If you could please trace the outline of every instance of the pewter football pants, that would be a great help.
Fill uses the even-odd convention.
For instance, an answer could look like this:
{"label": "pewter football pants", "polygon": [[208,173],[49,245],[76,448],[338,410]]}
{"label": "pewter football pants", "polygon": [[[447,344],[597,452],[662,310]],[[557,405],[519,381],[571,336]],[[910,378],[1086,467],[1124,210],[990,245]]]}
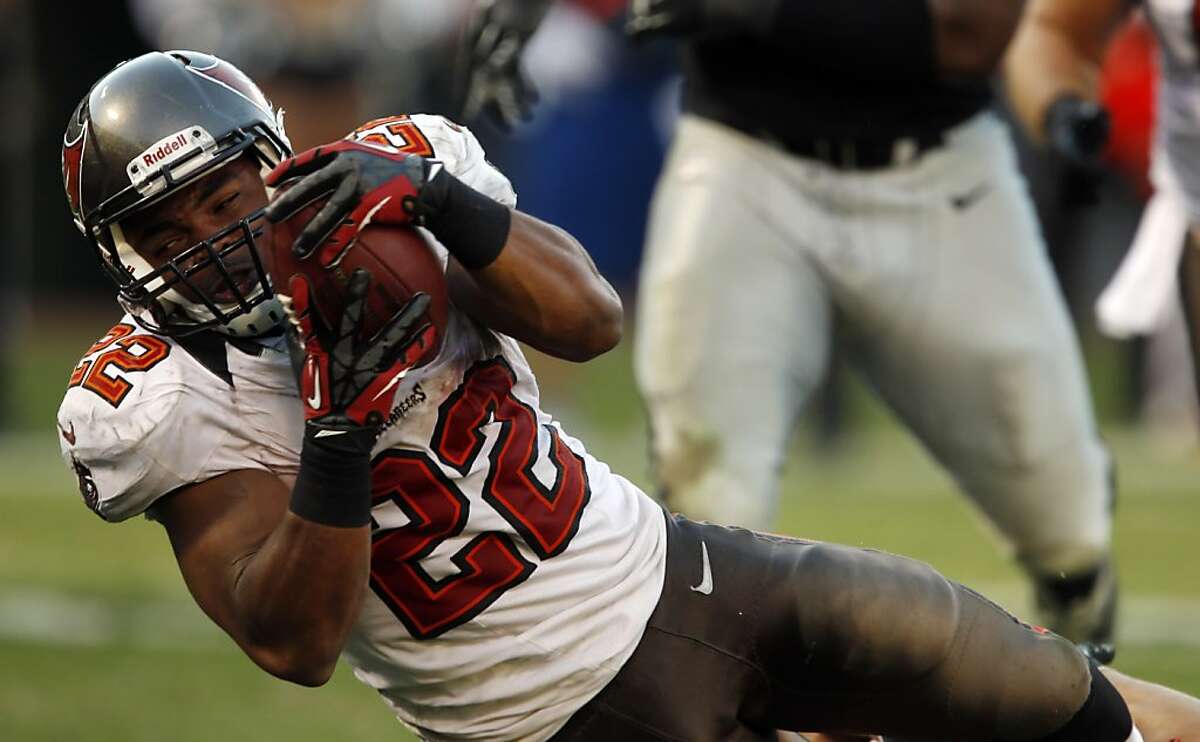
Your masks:
{"label": "pewter football pants", "polygon": [[634,653],[602,691],[577,710],[550,742],[667,742],[763,742],[776,739],[774,729],[878,733],[922,740],[1037,740],[1113,742],[1127,738],[1131,724],[1126,706],[1109,686],[1095,708],[1085,710],[1093,675],[1087,660],[1069,641],[1024,625],[985,598],[916,561],[876,551],[772,536],[675,517],[668,518],[666,566],[662,594]]}
{"label": "pewter football pants", "polygon": [[767,529],[774,516],[778,473],[795,417],[826,370],[834,308],[846,321],[857,367],[1011,544],[1022,563],[1045,574],[1083,569],[1107,551],[1110,534],[1109,461],[1097,436],[1077,342],[1051,272],[1028,196],[1005,127],[986,113],[949,132],[947,144],[909,165],[868,172],[846,172],[790,156],[776,147],[709,121],[684,116],[656,193],[641,279],[636,340],[636,374],[651,417],[656,467],[673,508],[697,518]]}

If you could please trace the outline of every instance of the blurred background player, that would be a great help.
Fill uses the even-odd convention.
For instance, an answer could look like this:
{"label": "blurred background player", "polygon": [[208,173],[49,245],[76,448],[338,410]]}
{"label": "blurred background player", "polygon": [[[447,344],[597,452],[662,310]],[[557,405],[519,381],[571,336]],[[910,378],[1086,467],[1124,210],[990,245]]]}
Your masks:
{"label": "blurred background player", "polygon": [[[634,356],[638,381],[650,415],[656,469],[671,506],[696,517],[766,529],[772,522],[784,449],[798,411],[825,374],[835,314],[844,324],[858,368],[1002,534],[1035,584],[1036,620],[1071,638],[1108,640],[1112,634],[1116,584],[1109,551],[1112,497],[1108,455],[1098,439],[1076,338],[1052,275],[1030,201],[1005,128],[988,112],[989,84],[1019,19],[1023,3],[920,0],[827,4],[769,0],[639,0],[631,4],[627,31],[637,39],[659,36],[681,39],[684,70],[683,113],[654,199],[640,281]],[[489,1],[463,46],[469,50],[468,112],[489,111],[511,126],[527,113],[530,102],[515,51],[528,37],[546,2]]]}
{"label": "blurred background player", "polygon": [[1179,296],[1185,309],[1195,371],[1200,345],[1200,250],[1196,250],[1200,220],[1200,103],[1200,6],[1190,2],[1111,0],[1034,0],[1029,6],[1006,66],[1006,79],[1015,110],[1034,140],[1079,162],[1097,162],[1107,150],[1107,111],[1098,102],[1098,69],[1112,33],[1140,4],[1158,41],[1159,80],[1154,141],[1151,150],[1150,179],[1154,189],[1129,254],[1096,305],[1098,324],[1117,338],[1155,332],[1166,324]]}

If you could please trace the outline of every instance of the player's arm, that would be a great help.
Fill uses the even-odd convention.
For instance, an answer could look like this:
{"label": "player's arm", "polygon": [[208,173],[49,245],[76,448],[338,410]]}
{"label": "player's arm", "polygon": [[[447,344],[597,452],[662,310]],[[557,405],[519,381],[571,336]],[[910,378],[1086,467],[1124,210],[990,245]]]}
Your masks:
{"label": "player's arm", "polygon": [[609,350],[619,342],[622,333],[623,311],[621,301],[615,290],[600,274],[584,248],[565,230],[516,210],[511,210],[511,227],[504,245],[492,262],[475,270],[467,269],[453,259],[446,274],[453,301],[477,321],[551,355],[571,361],[586,361]]}
{"label": "player's arm", "polygon": [[247,470],[229,473],[182,489],[158,502],[153,515],[166,527],[183,577],[198,604],[263,670],[283,679],[312,687],[328,681],[350,629],[359,612],[366,589],[371,537],[366,523],[356,527],[337,527],[310,521],[289,510],[290,491],[278,478],[266,472]]}
{"label": "player's arm", "polygon": [[1018,118],[1034,142],[1054,145],[1054,138],[1070,136],[1071,120],[1080,108],[1071,102],[1095,103],[1099,65],[1109,37],[1131,6],[1130,0],[1031,0],[1004,63],[1006,89]]}
{"label": "player's arm", "polygon": [[621,337],[623,313],[620,299],[578,242],[563,230],[504,205],[464,183],[438,161],[416,155],[394,154],[356,142],[344,140],[310,150],[282,163],[268,176],[268,186],[297,177],[301,179],[273,200],[266,213],[273,222],[285,219],[317,196],[333,193],[298,235],[293,249],[299,254],[339,255],[365,221],[417,224],[430,230],[452,257],[447,277],[454,303],[478,321],[552,355],[573,361],[585,361],[614,347]]}
{"label": "player's arm", "polygon": [[290,491],[272,474],[250,470],[235,471],[183,488],[157,505],[156,516],[167,528],[183,575],[198,603],[263,670],[303,685],[320,685],[329,678],[365,596],[370,552],[371,451],[394,398],[396,381],[425,353],[433,331],[426,319],[429,297],[419,293],[385,323],[373,338],[360,339],[370,275],[360,268],[349,278],[344,310],[335,327],[325,327],[311,307],[307,282],[302,275],[293,277],[290,287],[278,287],[295,329],[293,350],[298,356],[300,401],[304,405],[305,425],[298,477]]}
{"label": "player's arm", "polygon": [[1018,23],[1025,0],[888,0],[841,0],[835,3],[806,0],[639,0],[632,3],[627,30],[634,38],[663,35],[702,39],[736,34],[749,35],[790,55],[797,63],[818,65],[827,75],[844,78],[848,85],[864,79],[918,81],[939,76],[948,78],[985,77],[994,72]]}

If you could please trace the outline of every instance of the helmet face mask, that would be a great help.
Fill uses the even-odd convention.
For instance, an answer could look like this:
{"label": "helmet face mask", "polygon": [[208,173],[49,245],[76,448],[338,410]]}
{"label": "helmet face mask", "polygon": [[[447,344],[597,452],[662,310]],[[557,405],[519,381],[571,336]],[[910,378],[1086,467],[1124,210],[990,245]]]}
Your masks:
{"label": "helmet face mask", "polygon": [[230,64],[211,56],[189,52],[149,53],[117,67],[93,86],[74,114],[64,137],[63,162],[64,185],[75,223],[92,243],[108,276],[118,285],[118,302],[149,330],[174,337],[209,329],[237,336],[259,336],[275,329],[283,318],[255,242],[267,227],[261,208],[231,222],[199,242],[152,266],[126,239],[127,222],[243,157],[252,158],[261,174],[292,153],[278,112],[273,111],[253,82]]}
{"label": "helmet face mask", "polygon": [[105,260],[119,282],[118,302],[148,329],[161,334],[181,336],[212,328],[236,336],[254,336],[269,332],[281,319],[267,272],[259,255],[256,240],[264,234],[265,211],[260,208],[175,255],[157,267],[152,266],[125,239],[124,232],[118,224],[108,230],[117,268]]}
{"label": "helmet face mask", "polygon": [[150,262],[131,241],[128,223],[154,213],[172,195],[179,194],[209,177],[218,177],[220,169],[233,166],[241,157],[254,158],[256,176],[279,160],[254,149],[243,149],[177,186],[164,190],[161,197],[130,211],[124,219],[103,220],[94,236],[103,264],[118,286],[118,302],[147,328],[160,334],[181,336],[208,329],[235,336],[257,336],[271,331],[283,318],[257,244],[268,228],[263,207],[259,207],[221,227],[196,243]]}

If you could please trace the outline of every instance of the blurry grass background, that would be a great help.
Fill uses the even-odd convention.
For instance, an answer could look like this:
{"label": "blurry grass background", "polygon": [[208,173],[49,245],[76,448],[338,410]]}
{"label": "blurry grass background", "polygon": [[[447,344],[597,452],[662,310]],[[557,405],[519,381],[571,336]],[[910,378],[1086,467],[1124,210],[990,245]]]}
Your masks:
{"label": "blurry grass background", "polygon": [[[12,377],[17,413],[13,431],[0,438],[0,726],[0,740],[28,741],[255,740],[411,740],[375,695],[342,667],[330,685],[314,690],[291,686],[259,672],[195,607],[181,582],[161,527],[141,519],[116,526],[104,524],[81,504],[74,479],[59,459],[53,415],[76,357],[119,317],[113,307],[80,307],[69,317],[39,317],[37,340],[23,343]],[[1029,604],[1023,581],[951,483],[860,387],[853,387],[849,412],[856,431],[833,450],[816,447],[804,432],[797,437],[784,481],[780,532],[888,549],[929,561],[950,576],[977,587],[1019,613]],[[1196,554],[1200,532],[1200,459],[1193,450],[1164,449],[1134,431],[1108,425],[1105,430],[1118,462],[1120,489],[1116,542],[1124,598],[1118,668],[1200,695],[1200,579]],[[535,357],[546,408],[613,468],[651,489],[644,417],[631,377],[628,338],[617,351],[582,367]],[[1102,413],[1112,412],[1120,379],[1111,357],[1093,356],[1094,387]]]}

